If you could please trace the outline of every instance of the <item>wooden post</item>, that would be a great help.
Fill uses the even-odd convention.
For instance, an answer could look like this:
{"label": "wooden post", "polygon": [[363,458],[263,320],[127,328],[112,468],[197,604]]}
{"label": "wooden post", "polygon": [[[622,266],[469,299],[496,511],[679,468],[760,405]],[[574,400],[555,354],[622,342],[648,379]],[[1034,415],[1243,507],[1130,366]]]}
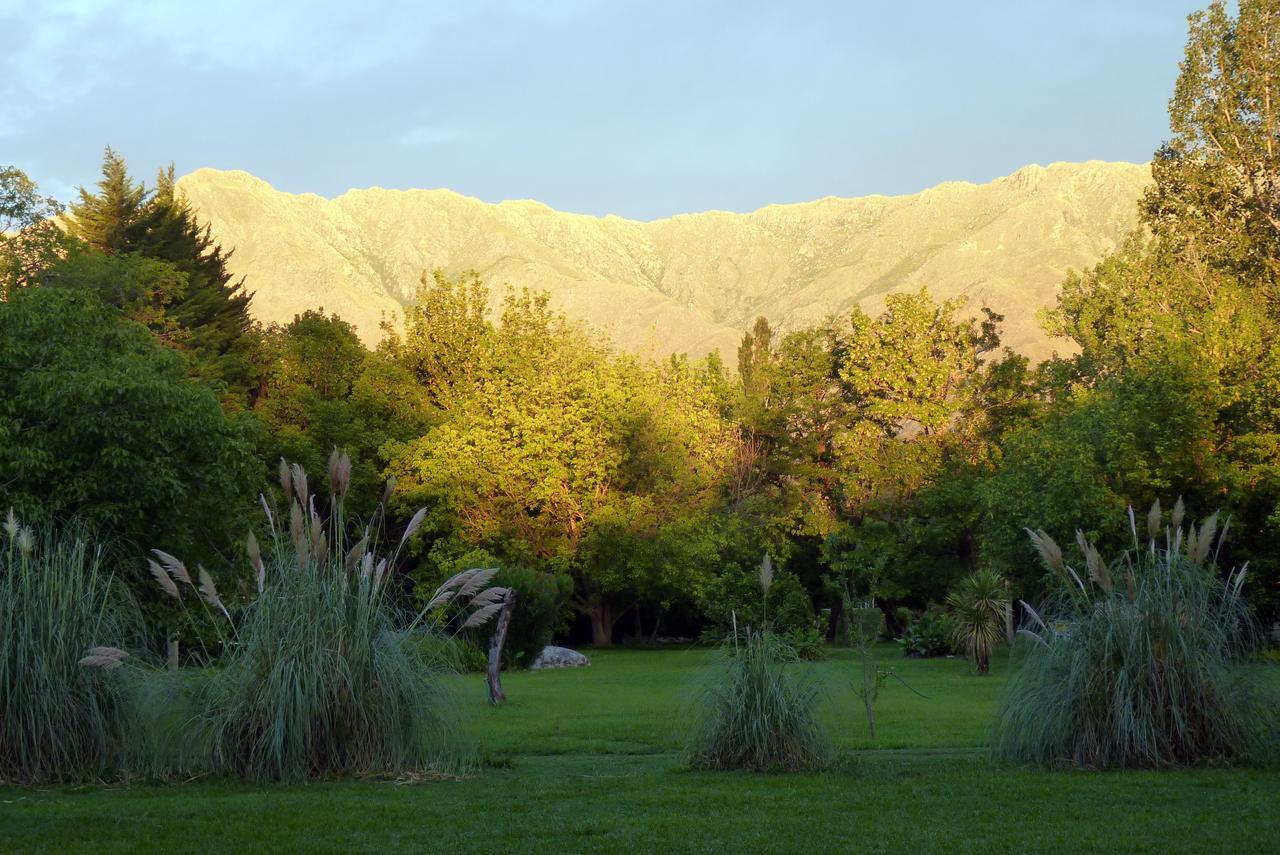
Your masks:
{"label": "wooden post", "polygon": [[179,641],[175,638],[168,639],[167,652],[167,670],[171,672],[177,672],[179,665]]}
{"label": "wooden post", "polygon": [[501,669],[502,651],[514,607],[516,596],[514,588],[509,588],[503,602],[503,606],[489,647],[487,676],[489,696],[489,702],[494,705],[504,703],[506,699],[501,684]]}

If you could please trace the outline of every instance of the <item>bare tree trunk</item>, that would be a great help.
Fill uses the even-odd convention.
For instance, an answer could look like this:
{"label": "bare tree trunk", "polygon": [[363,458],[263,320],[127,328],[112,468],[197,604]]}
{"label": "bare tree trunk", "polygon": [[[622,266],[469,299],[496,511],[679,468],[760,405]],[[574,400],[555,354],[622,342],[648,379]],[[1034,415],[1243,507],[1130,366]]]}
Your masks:
{"label": "bare tree trunk", "polygon": [[593,647],[612,647],[613,630],[618,618],[615,614],[612,607],[606,602],[601,601],[588,605],[587,611],[591,621],[593,641]]}
{"label": "bare tree trunk", "polygon": [[514,588],[509,588],[503,602],[503,606],[489,647],[487,677],[490,703],[494,705],[504,703],[506,699],[501,683],[502,652],[514,607],[516,596]]}
{"label": "bare tree trunk", "polygon": [[656,644],[663,617],[663,610],[659,605],[657,616],[654,623],[650,641],[652,644]]}
{"label": "bare tree trunk", "polygon": [[874,673],[875,665],[871,658],[870,644],[864,640],[859,641],[859,649],[862,662],[863,678],[860,693],[863,699],[868,725],[870,739],[874,741],[876,737],[876,724],[874,707],[877,694],[876,677]]}
{"label": "bare tree trunk", "polygon": [[167,651],[167,670],[171,672],[177,671],[179,666],[179,643],[176,637],[168,640]]}

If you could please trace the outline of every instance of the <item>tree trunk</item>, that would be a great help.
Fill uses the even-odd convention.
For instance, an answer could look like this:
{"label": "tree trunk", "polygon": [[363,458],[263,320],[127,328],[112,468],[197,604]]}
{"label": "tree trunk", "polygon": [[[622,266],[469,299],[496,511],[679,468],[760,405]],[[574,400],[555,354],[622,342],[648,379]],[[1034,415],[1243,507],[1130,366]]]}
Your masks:
{"label": "tree trunk", "polygon": [[613,630],[618,618],[611,605],[606,602],[601,601],[592,603],[588,606],[587,611],[591,621],[593,642],[593,646],[599,648],[612,646]]}
{"label": "tree trunk", "polygon": [[663,617],[663,610],[659,605],[657,616],[654,623],[652,633],[650,639],[650,644],[656,644]]}
{"label": "tree trunk", "polygon": [[874,706],[878,690],[876,683],[877,676],[873,673],[875,666],[871,656],[869,642],[864,638],[859,643],[859,650],[862,661],[863,678],[861,692],[868,724],[869,737],[873,742],[876,737],[876,726]]}
{"label": "tree trunk", "polygon": [[494,705],[504,703],[506,699],[501,683],[502,652],[514,607],[516,596],[514,588],[509,588],[505,598],[489,648],[487,678],[490,703]]}
{"label": "tree trunk", "polygon": [[1005,622],[1006,638],[1008,646],[1012,648],[1016,639],[1013,611],[1013,602],[1011,598],[1008,604],[1005,616]]}

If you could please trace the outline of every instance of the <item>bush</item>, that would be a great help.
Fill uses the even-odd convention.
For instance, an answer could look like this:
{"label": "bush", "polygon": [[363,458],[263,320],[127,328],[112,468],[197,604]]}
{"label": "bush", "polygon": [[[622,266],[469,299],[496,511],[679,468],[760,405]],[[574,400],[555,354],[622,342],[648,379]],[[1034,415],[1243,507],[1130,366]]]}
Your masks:
{"label": "bush", "polygon": [[103,671],[79,664],[87,656],[96,657],[113,670],[126,657],[119,648],[92,649],[106,638],[118,643],[122,636],[121,604],[110,578],[103,570],[101,551],[75,532],[55,533],[51,528],[39,535],[18,523],[10,510],[0,548],[0,637],[4,642],[0,660],[0,778],[8,782],[33,784],[96,779],[114,770],[120,762],[119,748],[132,711],[121,683]]}
{"label": "bush", "polygon": [[[527,667],[553,639],[556,633],[566,629],[566,606],[573,587],[572,579],[567,574],[546,572],[520,567],[503,566],[498,569],[493,581],[496,585],[515,589],[515,603],[504,647],[503,667]],[[439,562],[437,571],[428,575],[429,585],[421,579],[418,584],[418,597],[424,602],[430,599],[435,586],[440,580],[468,567],[497,567],[500,563],[488,550],[476,549]],[[466,643],[479,655],[465,654],[466,670],[483,671],[487,665],[488,646],[492,633],[492,626],[468,632]]]}
{"label": "bush", "polygon": [[482,673],[486,671],[488,658],[487,647],[483,649],[475,640],[458,636],[449,635],[442,632],[420,633],[416,640],[420,655],[433,666],[459,673]]}
{"label": "bush", "polygon": [[820,661],[826,658],[826,650],[825,637],[819,621],[815,619],[808,627],[793,629],[784,636],[784,640],[800,660],[809,661]]}
{"label": "bush", "polygon": [[[495,584],[514,589],[516,595],[514,608],[505,643],[504,664],[517,667],[527,667],[565,626],[565,607],[573,587],[572,579],[568,575],[560,573],[552,574],[519,567],[502,567],[494,578]],[[485,632],[486,649],[491,630]]]}
{"label": "bush", "polygon": [[1048,599],[1042,617],[1028,606],[1028,622],[1019,633],[1032,641],[1002,700],[995,727],[992,751],[1001,759],[1040,763],[1066,763],[1095,768],[1175,766],[1206,762],[1259,762],[1272,760],[1277,749],[1276,707],[1264,697],[1258,668],[1243,665],[1259,646],[1260,635],[1241,595],[1243,568],[1222,579],[1209,559],[1216,533],[1216,515],[1183,533],[1180,501],[1170,527],[1160,536],[1161,515],[1157,503],[1148,519],[1146,544],[1141,543],[1131,514],[1133,548],[1108,565],[1081,533],[1076,536],[1088,570],[1082,575],[1066,564],[1058,546],[1043,531],[1030,533],[1046,564],[1062,581],[1062,590]]}
{"label": "bush", "polygon": [[952,618],[944,612],[931,607],[918,615],[909,616],[905,622],[906,628],[899,642],[903,647],[905,655],[909,657],[936,657],[950,655],[956,651],[953,645],[954,627]]}
{"label": "bush", "polygon": [[720,661],[694,712],[694,730],[689,743],[689,762],[694,768],[724,770],[741,769],[756,771],[784,770],[793,771],[823,768],[831,762],[831,748],[827,734],[815,716],[820,690],[809,676],[798,678],[789,670],[798,666],[786,664],[796,656],[792,649],[772,633],[752,630],[724,644]]}
{"label": "bush", "polygon": [[139,548],[156,544],[206,561],[227,552],[237,535],[233,520],[250,507],[261,467],[252,452],[253,419],[228,420],[211,389],[189,379],[183,357],[159,344],[144,326],[124,319],[91,292],[33,287],[17,292],[9,303],[0,302],[0,479],[6,498],[24,518],[48,520],[75,517],[116,541]]}
{"label": "bush", "polygon": [[746,571],[732,567],[710,583],[701,598],[701,608],[709,622],[702,635],[703,642],[717,643],[731,636],[735,616],[739,630],[766,628],[778,636],[794,632],[805,633],[813,626],[815,616],[811,599],[796,574],[785,571],[776,572],[773,583],[763,599],[756,570]]}

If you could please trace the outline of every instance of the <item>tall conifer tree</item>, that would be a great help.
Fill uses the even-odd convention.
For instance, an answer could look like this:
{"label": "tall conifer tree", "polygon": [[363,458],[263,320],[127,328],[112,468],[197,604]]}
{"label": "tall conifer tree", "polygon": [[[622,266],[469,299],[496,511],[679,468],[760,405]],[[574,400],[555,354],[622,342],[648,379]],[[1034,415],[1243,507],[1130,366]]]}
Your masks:
{"label": "tall conifer tree", "polygon": [[197,215],[175,185],[174,166],[160,172],[153,191],[130,179],[124,159],[108,146],[96,194],[81,187],[79,202],[71,206],[70,232],[95,249],[110,254],[132,254],[169,263],[185,278],[185,288],[162,299],[167,317],[184,333],[178,341],[193,358],[193,372],[203,378],[226,383],[233,398],[242,399],[252,386],[255,371],[250,357],[252,321],[248,311],[251,296],[245,289],[243,279],[235,279],[226,266],[230,254],[212,239],[209,225],[199,223]]}

